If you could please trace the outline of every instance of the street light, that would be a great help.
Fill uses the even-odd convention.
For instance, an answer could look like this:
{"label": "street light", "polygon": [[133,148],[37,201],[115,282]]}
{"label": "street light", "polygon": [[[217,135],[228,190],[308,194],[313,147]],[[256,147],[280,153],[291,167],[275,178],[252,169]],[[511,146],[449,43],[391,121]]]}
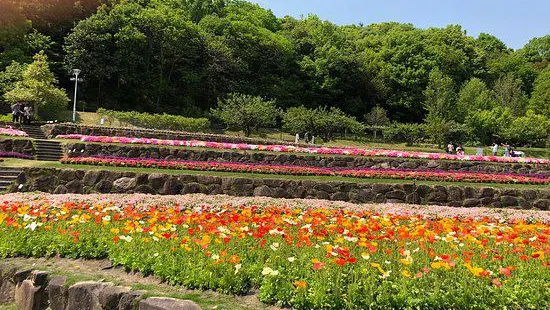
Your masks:
{"label": "street light", "polygon": [[76,110],[77,94],[78,82],[83,80],[78,78],[78,77],[81,72],[81,70],[79,69],[73,69],[73,73],[74,77],[69,80],[74,81],[75,81],[74,97],[73,112],[73,123],[76,123]]}

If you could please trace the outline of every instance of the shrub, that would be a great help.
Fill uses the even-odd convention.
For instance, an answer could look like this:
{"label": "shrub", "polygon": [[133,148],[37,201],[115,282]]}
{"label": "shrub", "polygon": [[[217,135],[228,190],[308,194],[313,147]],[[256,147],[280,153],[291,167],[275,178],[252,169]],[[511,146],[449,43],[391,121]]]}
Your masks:
{"label": "shrub", "polygon": [[208,119],[204,118],[190,118],[177,115],[161,114],[154,114],[142,113],[133,111],[129,112],[124,112],[108,110],[101,108],[96,112],[99,114],[110,119],[117,119],[120,121],[139,127],[155,129],[195,132],[201,132],[208,131],[210,127],[210,123]]}
{"label": "shrub", "polygon": [[413,124],[393,123],[392,125],[384,129],[384,137],[386,141],[391,142],[398,142],[400,143],[405,142],[408,146],[413,145],[423,140],[426,136],[426,125],[422,124]]}

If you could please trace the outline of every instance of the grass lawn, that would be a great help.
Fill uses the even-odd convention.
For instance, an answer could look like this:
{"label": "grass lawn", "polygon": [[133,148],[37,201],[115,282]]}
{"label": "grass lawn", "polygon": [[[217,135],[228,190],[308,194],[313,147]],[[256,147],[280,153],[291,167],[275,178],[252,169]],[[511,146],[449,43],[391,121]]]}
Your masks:
{"label": "grass lawn", "polygon": [[14,304],[10,304],[8,305],[0,305],[0,310],[18,310],[21,309]]}
{"label": "grass lawn", "polygon": [[369,183],[400,184],[411,183],[431,185],[448,185],[463,186],[486,187],[524,189],[547,189],[548,185],[510,184],[482,183],[452,182],[420,181],[391,179],[373,179],[344,177],[322,176],[295,176],[270,174],[248,173],[209,171],[179,170],[144,168],[80,165],[62,164],[58,162],[27,160],[19,159],[6,159],[0,163],[0,167],[33,167],[46,168],[69,169],[96,170],[121,171],[127,171],[139,173],[161,173],[177,175],[209,175],[222,177],[278,179],[304,180],[349,182],[360,183]]}

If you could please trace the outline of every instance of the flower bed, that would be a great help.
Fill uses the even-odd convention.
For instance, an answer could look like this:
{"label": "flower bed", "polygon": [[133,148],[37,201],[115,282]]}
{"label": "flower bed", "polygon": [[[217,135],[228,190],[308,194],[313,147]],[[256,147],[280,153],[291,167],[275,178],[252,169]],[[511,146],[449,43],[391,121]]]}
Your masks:
{"label": "flower bed", "polygon": [[11,158],[28,159],[33,159],[33,156],[30,155],[17,152],[6,152],[2,151],[1,153],[0,151],[0,158]]}
{"label": "flower bed", "polygon": [[6,128],[0,127],[0,135],[9,136],[13,136],[28,137],[28,135],[26,132],[19,130],[11,128],[12,127]]}
{"label": "flower bed", "polygon": [[190,288],[213,289],[227,293],[242,294],[258,289],[261,301],[302,309],[389,309],[393,308],[466,309],[510,308],[515,309],[545,309],[550,302],[546,290],[548,283],[549,225],[542,222],[508,221],[477,217],[437,217],[422,214],[392,213],[392,205],[382,214],[365,209],[346,209],[317,207],[311,204],[287,206],[280,205],[256,207],[251,200],[247,206],[221,204],[206,207],[202,200],[180,204],[183,197],[165,201],[105,196],[96,199],[85,196],[66,196],[28,195],[21,199],[7,195],[0,206],[0,256],[55,256],[90,258],[110,258],[114,264],[156,275],[170,283],[183,285]]}
{"label": "flower bed", "polygon": [[227,149],[250,150],[277,152],[288,152],[314,154],[341,155],[376,157],[411,158],[442,160],[476,161],[491,162],[528,163],[550,164],[550,160],[534,158],[508,157],[487,156],[459,155],[455,155],[443,153],[432,153],[389,150],[349,148],[306,147],[287,145],[265,145],[257,144],[212,142],[193,140],[169,140],[142,138],[110,137],[104,136],[91,136],[76,134],[69,135],[59,135],[55,138],[62,139],[76,139],[85,142],[113,143],[130,144],[145,144],[169,146],[202,147],[217,149]]}
{"label": "flower bed", "polygon": [[339,176],[361,178],[394,179],[441,181],[450,182],[502,183],[531,184],[550,184],[550,178],[541,176],[506,174],[496,174],[465,172],[433,171],[422,171],[387,169],[362,169],[328,168],[308,167],[284,165],[270,165],[235,163],[219,162],[185,161],[173,161],[150,159],[106,157],[77,157],[75,158],[64,158],[60,161],[65,164],[79,164],[122,167],[139,167],[186,170],[213,171],[291,175]]}

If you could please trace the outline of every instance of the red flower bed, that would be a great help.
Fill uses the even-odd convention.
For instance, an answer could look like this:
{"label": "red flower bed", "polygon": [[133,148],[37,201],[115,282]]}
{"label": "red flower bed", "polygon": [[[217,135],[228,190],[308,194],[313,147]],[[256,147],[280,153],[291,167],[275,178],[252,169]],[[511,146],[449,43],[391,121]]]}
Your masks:
{"label": "red flower bed", "polygon": [[271,174],[288,175],[339,176],[361,178],[398,179],[455,182],[535,184],[550,184],[550,178],[530,175],[502,174],[495,174],[464,172],[396,170],[388,169],[349,169],[327,168],[280,165],[271,165],[192,161],[171,161],[151,159],[121,158],[113,157],[80,157],[76,158],[63,158],[61,163],[70,164],[79,164],[123,167],[140,167],[185,170],[214,171]]}

